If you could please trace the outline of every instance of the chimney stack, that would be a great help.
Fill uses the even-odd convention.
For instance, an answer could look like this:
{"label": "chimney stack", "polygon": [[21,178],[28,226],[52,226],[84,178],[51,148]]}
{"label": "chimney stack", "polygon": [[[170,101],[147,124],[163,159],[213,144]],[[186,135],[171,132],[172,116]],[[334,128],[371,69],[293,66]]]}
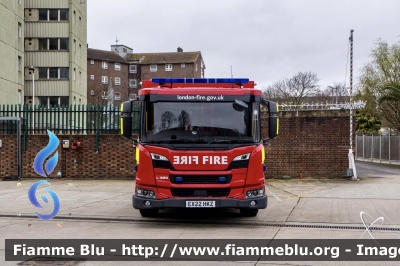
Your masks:
{"label": "chimney stack", "polygon": [[180,47],[178,47],[177,50],[177,52],[183,52],[183,49]]}

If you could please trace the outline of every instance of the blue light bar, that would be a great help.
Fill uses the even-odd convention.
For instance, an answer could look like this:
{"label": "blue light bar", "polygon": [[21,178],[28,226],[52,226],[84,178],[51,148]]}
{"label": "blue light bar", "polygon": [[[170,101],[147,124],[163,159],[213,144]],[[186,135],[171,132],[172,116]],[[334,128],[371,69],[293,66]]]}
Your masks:
{"label": "blue light bar", "polygon": [[175,181],[178,182],[182,182],[183,181],[183,177],[175,177]]}
{"label": "blue light bar", "polygon": [[218,83],[239,84],[245,84],[249,83],[249,79],[243,78],[154,78],[150,80],[154,83],[185,83],[189,84],[198,83],[203,83],[212,84]]}
{"label": "blue light bar", "polygon": [[226,177],[219,177],[218,180],[219,178],[219,182],[226,182]]}

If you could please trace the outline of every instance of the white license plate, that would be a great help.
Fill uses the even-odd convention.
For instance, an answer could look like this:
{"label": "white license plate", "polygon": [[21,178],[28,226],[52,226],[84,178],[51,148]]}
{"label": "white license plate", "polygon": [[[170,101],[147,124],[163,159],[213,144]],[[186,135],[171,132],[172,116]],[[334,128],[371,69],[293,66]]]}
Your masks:
{"label": "white license plate", "polygon": [[186,201],[186,208],[215,208],[215,201]]}

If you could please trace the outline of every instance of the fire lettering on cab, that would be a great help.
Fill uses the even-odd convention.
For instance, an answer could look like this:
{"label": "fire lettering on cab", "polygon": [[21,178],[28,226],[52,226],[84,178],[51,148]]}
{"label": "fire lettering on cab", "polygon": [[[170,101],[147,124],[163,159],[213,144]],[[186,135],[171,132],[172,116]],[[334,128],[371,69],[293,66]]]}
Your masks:
{"label": "fire lettering on cab", "polygon": [[228,164],[227,160],[229,156],[215,156],[211,155],[211,156],[206,155],[199,158],[199,156],[174,156],[173,164],[177,165],[178,164],[208,164],[212,165],[223,164]]}

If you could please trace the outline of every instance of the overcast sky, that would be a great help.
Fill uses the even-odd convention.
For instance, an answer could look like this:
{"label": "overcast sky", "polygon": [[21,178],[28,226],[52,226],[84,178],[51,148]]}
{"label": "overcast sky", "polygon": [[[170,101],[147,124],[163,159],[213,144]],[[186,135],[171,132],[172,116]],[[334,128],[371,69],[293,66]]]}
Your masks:
{"label": "overcast sky", "polygon": [[[311,71],[317,73],[322,87],[345,81],[346,67],[350,30],[354,28],[354,76],[358,75],[360,69],[369,59],[370,52],[379,37],[391,44],[400,41],[400,0],[394,0],[271,0],[88,0],[88,43],[90,48],[109,50],[118,35],[119,43],[134,48],[134,53],[161,52],[174,52],[180,46],[185,51],[201,51],[206,66],[205,77],[230,77],[232,64],[234,77],[243,77],[255,80],[259,88],[265,87],[280,79],[292,76],[300,71]],[[349,84],[349,70],[346,77]]]}

